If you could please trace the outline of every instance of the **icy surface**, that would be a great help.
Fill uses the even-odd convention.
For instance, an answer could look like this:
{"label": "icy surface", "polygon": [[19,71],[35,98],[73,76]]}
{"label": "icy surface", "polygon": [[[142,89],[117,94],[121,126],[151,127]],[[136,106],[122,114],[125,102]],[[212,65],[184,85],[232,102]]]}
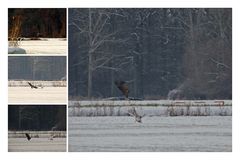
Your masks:
{"label": "icy surface", "polygon": [[21,48],[9,47],[8,50],[8,54],[26,54],[26,51],[25,50]]}
{"label": "icy surface", "polygon": [[189,116],[167,117],[143,117],[143,123],[135,123],[133,118],[128,116],[116,117],[112,116],[110,117],[69,117],[69,150],[74,152],[79,151],[129,151],[151,151],[174,152],[189,151],[224,152],[228,152],[232,151],[232,116],[211,116],[193,117]]}
{"label": "icy surface", "polygon": [[33,138],[29,141],[25,138],[9,138],[8,141],[8,151],[11,152],[40,152],[38,151],[45,152],[65,152],[66,150],[66,138],[53,138],[53,140],[51,140],[48,138]]}
{"label": "icy surface", "polygon": [[8,102],[11,103],[66,103],[66,87],[47,87],[36,89],[32,89],[29,87],[8,87]]}

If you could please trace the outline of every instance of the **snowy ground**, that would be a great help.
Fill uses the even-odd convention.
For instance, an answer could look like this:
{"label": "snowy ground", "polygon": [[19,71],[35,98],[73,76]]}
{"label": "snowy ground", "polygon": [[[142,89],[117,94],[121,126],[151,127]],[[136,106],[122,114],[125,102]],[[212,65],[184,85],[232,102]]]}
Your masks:
{"label": "snowy ground", "polygon": [[198,152],[200,151],[209,152],[228,152],[232,151],[232,116],[198,116],[192,117],[188,116],[166,117],[161,117],[157,116],[151,117],[143,117],[143,123],[135,123],[132,117],[124,116],[116,117],[110,116],[108,117],[69,117],[68,122],[69,120],[69,151],[75,152],[80,151],[131,151],[157,151],[168,152],[194,151]]}
{"label": "snowy ground", "polygon": [[38,89],[32,89],[29,87],[8,87],[8,102],[11,103],[66,103],[66,87],[46,87]]}
{"label": "snowy ground", "polygon": [[35,40],[23,41],[19,42],[19,46],[18,47],[23,49],[25,50],[27,54],[66,54],[67,46],[67,41],[65,39],[57,38],[49,38],[47,39],[39,40]]}
{"label": "snowy ground", "polygon": [[152,100],[134,101],[130,100],[114,101],[115,100],[103,101],[99,100],[97,101],[68,101],[69,107],[68,112],[69,116],[127,116],[130,110],[134,107],[138,114],[142,115],[153,116],[232,116],[232,100]]}
{"label": "snowy ground", "polygon": [[43,152],[65,152],[66,150],[66,138],[54,138],[53,140],[49,140],[49,138],[33,138],[29,141],[25,138],[9,138],[8,141],[8,151],[11,152],[25,152],[23,151],[30,152],[34,152],[38,151]]}
{"label": "snowy ground", "polygon": [[86,100],[83,100],[79,101],[69,101],[69,106],[92,106],[110,106],[114,107],[119,106],[232,106],[232,100],[90,100],[92,101]]}

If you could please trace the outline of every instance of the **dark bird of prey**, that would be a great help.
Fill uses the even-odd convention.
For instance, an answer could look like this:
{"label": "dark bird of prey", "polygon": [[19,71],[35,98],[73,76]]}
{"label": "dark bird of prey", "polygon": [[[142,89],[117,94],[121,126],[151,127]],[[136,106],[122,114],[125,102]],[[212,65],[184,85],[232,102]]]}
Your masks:
{"label": "dark bird of prey", "polygon": [[38,87],[34,85],[29,82],[27,82],[31,88],[33,88],[37,89]]}
{"label": "dark bird of prey", "polygon": [[134,107],[132,107],[134,108],[127,113],[135,118],[135,122],[142,123],[142,118],[146,115],[142,115],[142,116],[138,114],[137,113]]}
{"label": "dark bird of prey", "polygon": [[115,84],[118,88],[124,95],[127,99],[128,97],[129,91],[127,83],[124,81],[115,81]]}
{"label": "dark bird of prey", "polygon": [[26,138],[27,136],[28,141],[32,139],[31,138],[29,134],[27,133],[25,133]]}

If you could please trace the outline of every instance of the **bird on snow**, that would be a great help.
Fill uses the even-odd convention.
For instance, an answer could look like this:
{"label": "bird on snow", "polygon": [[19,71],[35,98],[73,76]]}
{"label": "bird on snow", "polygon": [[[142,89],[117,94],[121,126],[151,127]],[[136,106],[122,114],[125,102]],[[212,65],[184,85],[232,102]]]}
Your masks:
{"label": "bird on snow", "polygon": [[33,83],[27,82],[30,87],[35,89],[42,88],[44,87],[42,86],[44,85],[40,84],[38,86],[31,84]]}
{"label": "bird on snow", "polygon": [[31,139],[30,135],[27,133],[25,133],[26,138],[27,136],[28,141],[32,140]]}
{"label": "bird on snow", "polygon": [[29,82],[27,82],[31,88],[37,89],[38,87]]}

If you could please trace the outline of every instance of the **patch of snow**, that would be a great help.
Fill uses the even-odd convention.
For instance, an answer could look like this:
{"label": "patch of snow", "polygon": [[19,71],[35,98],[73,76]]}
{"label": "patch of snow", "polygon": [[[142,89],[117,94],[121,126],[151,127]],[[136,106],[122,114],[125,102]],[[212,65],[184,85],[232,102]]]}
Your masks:
{"label": "patch of snow", "polygon": [[29,141],[25,138],[8,138],[8,151],[11,152],[66,152],[66,138],[53,138],[53,140],[51,140],[48,138],[33,138]]}
{"label": "patch of snow", "polygon": [[44,38],[40,40],[24,40],[19,43],[19,47],[25,50],[26,52],[26,54],[66,54],[67,48],[67,43],[66,39],[56,38]]}
{"label": "patch of snow", "polygon": [[45,103],[43,104],[52,103],[57,103],[59,104],[68,102],[66,97],[67,93],[67,88],[65,87],[46,87],[38,89],[32,89],[29,87],[8,87],[8,102],[11,103]]}

